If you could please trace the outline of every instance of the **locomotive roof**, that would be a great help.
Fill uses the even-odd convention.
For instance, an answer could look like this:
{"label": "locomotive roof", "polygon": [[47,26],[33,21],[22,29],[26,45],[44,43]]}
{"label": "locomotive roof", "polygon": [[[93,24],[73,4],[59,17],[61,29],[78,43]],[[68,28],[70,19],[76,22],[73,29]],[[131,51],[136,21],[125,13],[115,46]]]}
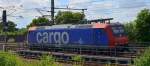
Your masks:
{"label": "locomotive roof", "polygon": [[[100,23],[95,23],[93,24],[80,24],[76,25],[70,24],[56,25],[50,26],[37,26],[29,28],[29,32],[31,30],[43,30],[46,29],[44,30],[49,29],[62,29],[71,28],[69,29],[74,28],[105,28],[109,25],[117,25],[113,23],[112,24]],[[120,25],[119,23],[118,25]]]}

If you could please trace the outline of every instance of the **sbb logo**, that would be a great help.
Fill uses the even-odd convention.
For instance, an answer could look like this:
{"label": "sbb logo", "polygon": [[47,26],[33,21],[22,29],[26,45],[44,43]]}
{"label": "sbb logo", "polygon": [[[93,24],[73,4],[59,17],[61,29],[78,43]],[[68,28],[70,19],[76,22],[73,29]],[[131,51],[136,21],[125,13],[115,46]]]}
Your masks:
{"label": "sbb logo", "polygon": [[37,42],[40,43],[46,43],[44,44],[49,43],[51,43],[62,44],[60,43],[64,44],[68,44],[69,40],[69,34],[66,32],[39,32],[36,34]]}

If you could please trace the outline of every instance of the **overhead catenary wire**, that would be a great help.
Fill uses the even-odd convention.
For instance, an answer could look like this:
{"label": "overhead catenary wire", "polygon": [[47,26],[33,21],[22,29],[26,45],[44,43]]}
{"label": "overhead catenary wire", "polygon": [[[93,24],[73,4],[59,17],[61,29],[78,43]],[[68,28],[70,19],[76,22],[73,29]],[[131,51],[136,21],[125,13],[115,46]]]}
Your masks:
{"label": "overhead catenary wire", "polygon": [[[17,11],[14,12],[14,13],[12,13],[12,15],[16,15],[17,14],[17,15],[21,13],[23,14],[23,13],[27,13],[32,11],[37,11],[33,8],[30,9],[30,8],[28,9],[28,8],[26,9],[24,7],[21,7],[21,9],[18,10],[21,10],[21,12],[16,13]],[[70,8],[70,7],[72,4],[70,3],[71,2],[71,0],[68,0],[67,8]],[[88,1],[86,3],[94,3],[94,2],[100,2],[97,0]],[[41,11],[44,11],[45,10],[45,12],[47,11],[47,12],[50,12],[49,10],[46,10],[44,9],[45,6],[43,8],[41,8]],[[120,8],[118,7],[118,8],[111,8],[110,10],[114,9],[113,10],[123,9],[123,8]],[[113,12],[108,12],[108,13],[121,13],[121,11],[120,12],[118,11],[116,12],[116,11]],[[11,3],[10,0],[2,0],[8,3]],[[144,3],[150,3],[148,0],[147,2]],[[130,8],[130,9],[134,7],[127,7]],[[95,11],[95,10],[91,10],[91,11]],[[87,10],[90,11],[90,9]],[[48,8],[50,8],[49,6]],[[107,14],[107,12],[105,12]],[[70,9],[67,9],[70,10]],[[8,12],[11,13],[11,12]],[[57,4],[56,4],[57,5]],[[12,5],[13,6],[13,5]],[[149,8],[150,9],[150,8]],[[1,9],[2,10],[2,9]],[[43,9],[43,10],[42,10]]]}

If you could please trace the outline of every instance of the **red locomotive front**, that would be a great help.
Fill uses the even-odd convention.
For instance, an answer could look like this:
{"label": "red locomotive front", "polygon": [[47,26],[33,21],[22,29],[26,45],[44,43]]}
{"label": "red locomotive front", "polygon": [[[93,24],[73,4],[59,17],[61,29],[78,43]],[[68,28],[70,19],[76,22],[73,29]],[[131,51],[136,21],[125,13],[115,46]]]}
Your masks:
{"label": "red locomotive front", "polygon": [[109,46],[110,48],[114,48],[118,46],[126,46],[128,43],[128,39],[126,34],[125,33],[124,26],[122,24],[118,23],[95,23],[93,28],[103,28],[107,34],[109,39]]}
{"label": "red locomotive front", "polygon": [[124,26],[122,24],[118,23],[113,23],[112,25],[111,23],[109,27],[111,28],[108,30],[112,31],[110,32],[112,35],[112,37],[110,37],[110,40],[112,40],[112,44],[111,42],[112,46],[126,46],[128,43],[128,39],[124,29]]}

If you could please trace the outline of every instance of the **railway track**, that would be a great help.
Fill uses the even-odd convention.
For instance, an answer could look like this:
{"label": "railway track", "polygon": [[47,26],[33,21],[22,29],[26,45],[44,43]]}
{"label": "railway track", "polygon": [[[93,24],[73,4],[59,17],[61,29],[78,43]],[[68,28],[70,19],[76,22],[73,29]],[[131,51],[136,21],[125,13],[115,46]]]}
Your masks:
{"label": "railway track", "polygon": [[[104,47],[103,47],[87,48],[89,49],[85,48],[81,47],[83,48],[78,47],[80,48],[70,48],[68,49],[67,47],[67,49],[63,47],[54,47],[56,48],[53,47],[42,51],[49,51],[54,52],[67,53],[65,54],[70,53],[75,54],[86,55],[84,54],[89,55],[97,55],[104,56],[119,57],[134,58],[138,55],[139,55],[143,52],[145,52],[143,51],[147,48],[145,47],[135,47],[129,46],[131,47],[119,47],[115,49],[111,49],[103,50],[100,48],[106,48]],[[129,50],[125,51],[121,49],[118,48],[125,48]],[[37,51],[36,48],[35,50]],[[39,51],[41,51],[40,49]]]}
{"label": "railway track", "polygon": [[52,55],[52,56],[56,58],[58,62],[66,61],[65,62],[73,61],[72,58],[72,57],[77,56],[81,56],[81,58],[83,58],[85,63],[89,63],[93,64],[91,63],[100,64],[113,64],[122,65],[126,65],[132,63],[133,59],[131,58],[116,57],[103,56],[99,56],[85,55],[71,54],[62,53],[56,52],[52,52],[38,51],[23,50],[21,51],[19,51],[20,56],[25,57],[23,58],[34,59],[39,59],[42,54]]}
{"label": "railway track", "polygon": [[64,63],[73,62],[71,58],[74,56],[78,56],[78,55],[82,57],[82,59],[83,57],[85,61],[84,63],[85,65],[83,66],[89,66],[87,65],[92,66],[115,66],[113,65],[118,66],[132,66],[129,64],[133,64],[134,63],[133,61],[136,57],[141,55],[142,51],[143,53],[145,48],[141,47],[135,47],[137,48],[133,47],[135,48],[131,47],[134,48],[131,50],[137,50],[133,52],[120,52],[120,55],[115,56],[111,56],[110,54],[110,56],[100,55],[94,55],[86,54],[86,55],[81,53],[81,54],[76,53],[72,53],[56,52],[52,52],[40,51],[36,51],[26,50],[28,51],[24,50],[20,52],[24,52],[23,53],[19,53],[20,55],[21,56],[25,58],[31,59],[35,59],[40,58],[41,55],[43,54],[47,54],[51,55],[56,58],[57,58],[58,62],[62,62],[63,61]]}
{"label": "railway track", "polygon": [[[12,43],[14,44],[8,43],[5,45],[5,49],[9,50],[13,50],[14,52],[19,54],[21,56],[28,59],[36,59],[40,58],[43,54],[47,54],[52,55],[57,58],[59,62],[64,62],[66,63],[71,61],[72,62],[71,58],[72,56],[76,56],[78,55],[82,57],[87,61],[84,63],[88,65],[85,66],[92,64],[94,64],[91,66],[94,66],[95,63],[95,66],[99,66],[100,64],[100,66],[104,65],[106,66],[106,64],[110,64],[114,65],[117,64],[119,66],[129,66],[127,65],[133,63],[133,59],[137,57],[138,56],[140,56],[142,52],[145,52],[143,51],[147,48],[146,47],[134,46],[127,47],[133,52],[120,52],[116,51],[115,50],[116,54],[117,55],[111,54],[112,52],[108,50],[109,51],[97,51],[93,50],[93,52],[95,52],[95,53],[92,53],[92,52],[87,54],[85,53],[85,54],[81,52],[87,52],[89,51],[87,50],[79,50],[80,52],[74,52],[76,51],[68,52],[60,51],[56,52],[48,51],[38,51],[28,50],[28,48],[27,47],[25,43],[20,43],[18,46],[18,43]],[[104,52],[108,55],[99,54],[101,53],[104,53]],[[3,43],[0,43],[0,46],[3,46]],[[25,45],[23,45],[21,44],[25,44]],[[88,64],[89,62],[91,64]],[[97,53],[98,54],[94,54],[96,53]]]}

